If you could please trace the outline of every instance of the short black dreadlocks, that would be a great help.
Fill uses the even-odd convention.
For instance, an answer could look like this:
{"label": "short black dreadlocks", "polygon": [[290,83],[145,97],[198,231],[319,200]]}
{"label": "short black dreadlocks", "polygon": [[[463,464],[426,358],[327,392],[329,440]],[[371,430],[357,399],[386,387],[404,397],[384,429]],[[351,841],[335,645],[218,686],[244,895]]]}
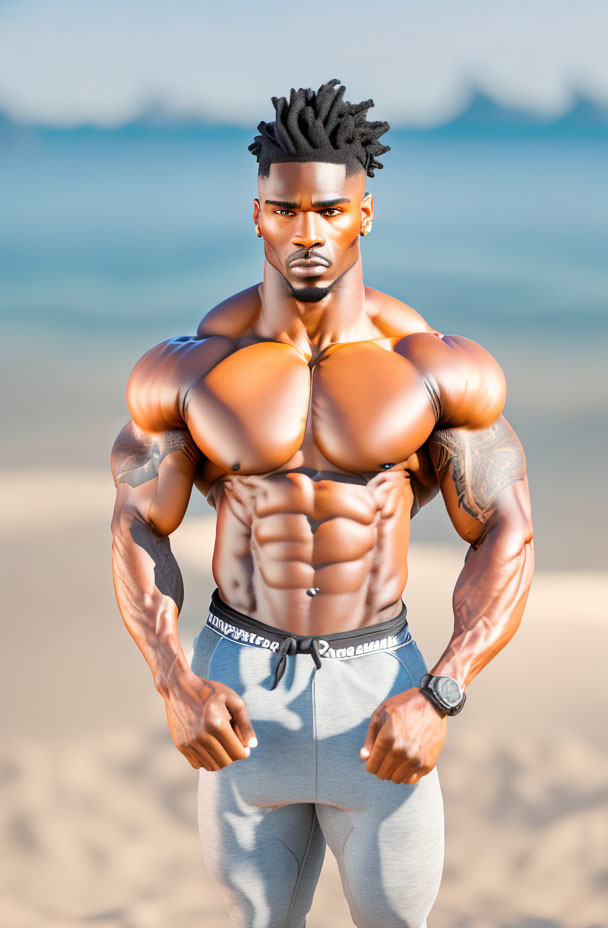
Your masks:
{"label": "short black dreadlocks", "polygon": [[346,164],[347,176],[363,168],[369,177],[373,177],[375,170],[384,167],[376,158],[391,149],[377,140],[390,128],[388,122],[367,122],[366,113],[374,104],[371,99],[355,105],[342,100],[345,88],[338,79],[332,79],[321,86],[316,93],[309,88],[291,89],[289,103],[285,97],[271,97],[276,113],[275,123],[260,122],[257,129],[260,133],[248,147],[259,163],[258,174],[268,176],[271,164],[275,162],[296,161],[320,161]]}

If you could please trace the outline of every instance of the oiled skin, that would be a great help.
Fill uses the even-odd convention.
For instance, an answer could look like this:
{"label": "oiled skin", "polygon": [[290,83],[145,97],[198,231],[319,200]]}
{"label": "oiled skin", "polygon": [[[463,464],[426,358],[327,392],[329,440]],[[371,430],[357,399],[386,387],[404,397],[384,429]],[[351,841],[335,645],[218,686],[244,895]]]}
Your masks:
{"label": "oiled skin", "polygon": [[[471,545],[454,592],[454,634],[431,672],[453,676],[463,689],[510,640],[521,620],[533,574],[533,533],[524,454],[517,437],[502,415],[506,392],[503,372],[487,351],[469,339],[436,332],[411,308],[387,295],[363,286],[358,238],[362,223],[373,217],[373,204],[359,176],[345,178],[343,166],[312,163],[273,165],[253,212],[257,231],[265,239],[265,281],[225,301],[205,316],[196,335],[173,338],[150,350],[135,366],[126,389],[131,420],[117,437],[111,457],[117,496],[112,526],[114,583],[120,610],[163,695],[173,740],[193,766],[217,769],[246,756],[253,730],[240,697],[216,681],[202,681],[191,672],[175,628],[183,598],[182,580],[167,538],[182,521],[194,484],[218,511],[213,573],[224,602],[258,620],[298,634],[321,635],[375,624],[397,615],[405,588],[411,517],[440,490],[455,529]],[[412,784],[433,767],[445,739],[446,720],[415,687],[379,707],[372,717],[364,751],[370,774]],[[340,283],[319,305],[297,303],[287,289],[290,255],[318,248]],[[314,199],[343,199],[337,220]],[[275,209],[277,198],[296,202],[294,209]]]}
{"label": "oiled skin", "polygon": [[[213,573],[223,599],[235,608],[266,623],[301,634],[323,634],[376,623],[396,615],[407,580],[407,554],[415,484],[425,500],[439,487],[425,444],[434,428],[450,416],[437,420],[440,402],[437,384],[462,375],[462,360],[406,306],[401,305],[402,336],[382,337],[382,314],[376,321],[377,339],[331,347],[314,360],[300,355],[291,346],[258,340],[255,316],[248,311],[258,296],[254,288],[209,314],[196,338],[170,341],[153,350],[137,365],[128,385],[128,399],[136,424],[147,430],[163,424],[155,392],[162,383],[164,416],[170,413],[170,424],[187,429],[200,451],[196,481],[218,511]],[[482,426],[491,423],[503,398],[503,379],[497,364],[481,348],[464,339],[450,340],[467,348],[466,364],[487,366],[485,397],[467,414]],[[434,354],[443,361],[444,370],[435,367],[435,381],[425,379],[425,366],[433,366]],[[175,485],[176,501],[164,503],[168,510],[179,512],[180,484]],[[243,331],[235,324],[242,311]],[[319,592],[313,598],[306,593],[315,587]],[[372,297],[382,306],[381,293]]]}

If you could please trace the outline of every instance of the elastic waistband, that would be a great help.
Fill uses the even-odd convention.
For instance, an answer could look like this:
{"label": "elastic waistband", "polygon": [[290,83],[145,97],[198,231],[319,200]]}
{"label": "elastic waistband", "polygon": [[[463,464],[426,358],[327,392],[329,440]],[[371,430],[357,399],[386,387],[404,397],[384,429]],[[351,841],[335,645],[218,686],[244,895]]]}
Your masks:
{"label": "elastic waistband", "polygon": [[222,601],[217,588],[213,593],[207,624],[215,632],[230,640],[246,645],[268,649],[279,655],[273,686],[273,690],[284,674],[287,654],[310,653],[319,670],[322,658],[348,659],[376,651],[389,650],[407,642],[411,637],[407,620],[407,609],[404,602],[398,615],[390,620],[370,626],[347,631],[315,636],[304,636],[291,633],[260,622],[234,609]]}

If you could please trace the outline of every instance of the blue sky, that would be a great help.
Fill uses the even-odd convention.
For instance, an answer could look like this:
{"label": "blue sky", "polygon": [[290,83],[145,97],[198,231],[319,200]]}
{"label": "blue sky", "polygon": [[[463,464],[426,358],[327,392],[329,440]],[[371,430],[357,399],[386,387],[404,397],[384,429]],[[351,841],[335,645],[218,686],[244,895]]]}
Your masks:
{"label": "blue sky", "polygon": [[111,126],[127,119],[153,98],[185,111],[206,113],[212,117],[247,124],[272,117],[271,96],[287,94],[291,86],[316,86],[333,76],[347,84],[347,99],[375,98],[375,117],[421,125],[437,123],[460,107],[471,84],[479,85],[503,102],[554,114],[566,109],[574,88],[608,101],[608,3],[593,0],[529,0],[521,2],[486,0],[375,0],[332,0],[307,4],[278,0],[97,0],[0,0],[0,105],[18,118],[68,125],[88,121]]}

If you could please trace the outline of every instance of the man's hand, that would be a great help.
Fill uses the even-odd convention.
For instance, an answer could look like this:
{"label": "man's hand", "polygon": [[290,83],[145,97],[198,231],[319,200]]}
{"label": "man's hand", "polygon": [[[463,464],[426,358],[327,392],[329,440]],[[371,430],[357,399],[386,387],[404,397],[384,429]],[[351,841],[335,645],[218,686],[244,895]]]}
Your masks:
{"label": "man's hand", "polygon": [[384,780],[390,780],[395,783],[415,784],[434,768],[445,741],[447,730],[447,715],[442,715],[421,692],[418,687],[413,687],[382,702],[372,715],[365,743],[361,750],[361,758],[367,761],[366,770]]}
{"label": "man's hand", "polygon": [[257,746],[257,740],[243,701],[237,693],[222,683],[203,679],[193,673],[186,684],[165,697],[166,711],[169,727],[175,745],[188,760],[192,767],[215,771],[227,766],[235,760],[249,757],[251,747]]}

